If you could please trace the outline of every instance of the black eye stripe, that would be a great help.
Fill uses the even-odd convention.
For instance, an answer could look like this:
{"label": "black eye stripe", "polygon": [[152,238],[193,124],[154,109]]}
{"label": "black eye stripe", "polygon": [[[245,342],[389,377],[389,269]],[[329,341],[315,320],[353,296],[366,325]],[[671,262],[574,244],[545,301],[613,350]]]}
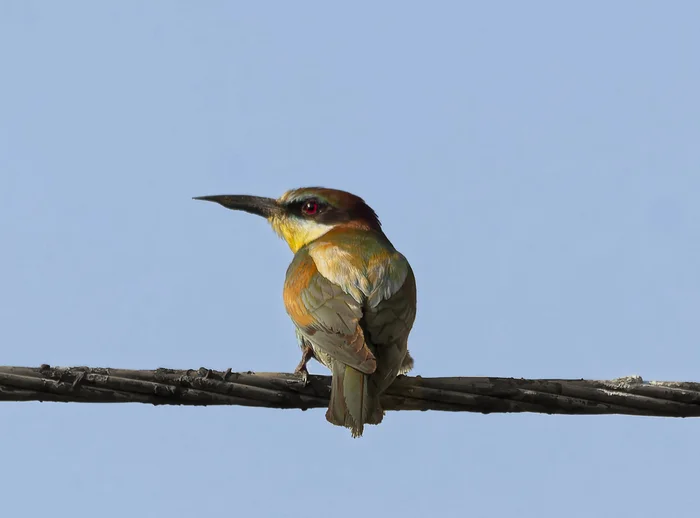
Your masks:
{"label": "black eye stripe", "polygon": [[[310,199],[305,199],[291,202],[286,204],[288,212],[292,214],[299,214],[307,216],[312,215],[314,216],[326,211],[329,209],[329,205],[315,198],[308,198]],[[305,209],[306,206],[313,203],[317,204],[316,205],[316,211],[312,213],[306,212]]]}
{"label": "black eye stripe", "polygon": [[[328,203],[324,199],[310,195],[287,201],[283,203],[286,214],[290,217],[312,220],[318,223],[332,225],[341,224],[349,221],[356,220],[365,221],[373,228],[380,229],[381,225],[374,211],[365,204],[360,203],[347,207],[336,207]],[[318,202],[318,207],[315,213],[311,214],[304,212],[303,208],[306,203],[312,201]]]}

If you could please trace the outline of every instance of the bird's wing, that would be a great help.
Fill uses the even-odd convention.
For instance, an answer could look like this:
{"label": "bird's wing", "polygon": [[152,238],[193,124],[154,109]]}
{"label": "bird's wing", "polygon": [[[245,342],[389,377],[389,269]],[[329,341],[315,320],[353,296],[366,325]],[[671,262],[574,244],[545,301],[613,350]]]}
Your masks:
{"label": "bird's wing", "polygon": [[365,343],[364,332],[360,324],[363,314],[362,305],[335,284],[319,273],[315,263],[308,253],[302,250],[296,254],[287,272],[284,290],[284,302],[288,313],[303,336],[324,352],[333,358],[366,374],[372,374],[376,368],[376,359]]}
{"label": "bird's wing", "polygon": [[[377,368],[371,379],[378,392],[383,392],[393,381],[399,373],[408,371],[412,366],[412,360],[409,355],[407,362],[407,341],[416,316],[416,287],[415,278],[409,264],[402,256],[394,258],[392,269],[404,279],[400,287],[385,292],[388,296],[379,300],[375,305],[370,304],[364,315],[364,326],[370,343],[376,347],[377,355]],[[392,274],[387,280],[392,283]]]}
{"label": "bird's wing", "polygon": [[416,287],[415,278],[409,265],[406,261],[400,268],[405,268],[403,275],[403,282],[390,292],[389,296],[380,300],[375,304],[370,304],[365,315],[366,329],[371,335],[371,343],[379,345],[399,341],[406,341],[413,325],[416,314]]}

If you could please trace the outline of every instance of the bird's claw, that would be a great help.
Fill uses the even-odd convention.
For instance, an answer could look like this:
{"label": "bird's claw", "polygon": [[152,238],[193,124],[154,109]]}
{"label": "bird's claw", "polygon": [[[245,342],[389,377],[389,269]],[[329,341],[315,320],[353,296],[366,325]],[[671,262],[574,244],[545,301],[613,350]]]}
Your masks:
{"label": "bird's claw", "polygon": [[303,386],[305,386],[308,384],[308,380],[309,374],[307,369],[305,365],[303,366],[297,367],[294,372],[295,375],[299,376],[302,382]]}
{"label": "bird's claw", "polygon": [[300,361],[294,371],[294,374],[299,376],[304,386],[308,385],[308,380],[309,374],[307,368],[307,363],[314,357],[314,353],[312,347],[303,341],[302,346],[302,356]]}
{"label": "bird's claw", "polygon": [[78,390],[83,381],[86,373],[84,371],[80,371],[76,376],[73,382],[72,382],[70,390],[73,391]]}

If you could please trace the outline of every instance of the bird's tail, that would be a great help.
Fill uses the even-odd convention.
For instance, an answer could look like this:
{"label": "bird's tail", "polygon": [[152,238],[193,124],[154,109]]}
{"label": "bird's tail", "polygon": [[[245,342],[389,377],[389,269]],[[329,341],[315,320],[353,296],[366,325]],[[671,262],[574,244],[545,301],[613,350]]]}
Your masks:
{"label": "bird's tail", "polygon": [[364,424],[378,424],[382,421],[384,413],[378,396],[374,394],[369,385],[369,376],[351,367],[335,361],[332,366],[332,383],[329,407],[325,418],[332,424],[349,428],[353,437],[359,437],[363,434]]}

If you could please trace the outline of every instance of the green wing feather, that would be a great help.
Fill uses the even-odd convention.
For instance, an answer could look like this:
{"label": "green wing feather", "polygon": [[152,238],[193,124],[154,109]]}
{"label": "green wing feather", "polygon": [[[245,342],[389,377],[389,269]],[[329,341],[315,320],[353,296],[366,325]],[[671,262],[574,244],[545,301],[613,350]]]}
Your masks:
{"label": "green wing feather", "polygon": [[318,272],[312,258],[302,249],[296,255],[288,271],[284,295],[285,303],[288,312],[301,334],[318,349],[329,356],[366,374],[371,374],[376,368],[375,357],[366,345],[364,332],[360,324],[363,314],[362,306],[352,297],[344,292],[341,287],[331,282]]}

